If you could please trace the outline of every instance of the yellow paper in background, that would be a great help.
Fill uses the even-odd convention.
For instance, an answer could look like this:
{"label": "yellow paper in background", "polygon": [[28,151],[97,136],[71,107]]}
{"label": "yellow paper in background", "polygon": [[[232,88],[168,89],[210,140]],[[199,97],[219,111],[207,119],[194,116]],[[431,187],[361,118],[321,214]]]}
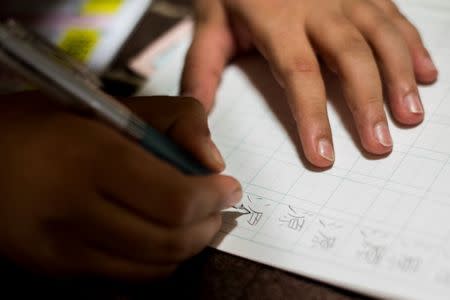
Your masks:
{"label": "yellow paper in background", "polygon": [[100,39],[100,32],[91,29],[73,28],[66,31],[59,44],[60,48],[74,58],[82,62],[87,62]]}
{"label": "yellow paper in background", "polygon": [[82,10],[82,14],[85,15],[113,14],[117,12],[123,4],[124,0],[89,0],[83,5]]}

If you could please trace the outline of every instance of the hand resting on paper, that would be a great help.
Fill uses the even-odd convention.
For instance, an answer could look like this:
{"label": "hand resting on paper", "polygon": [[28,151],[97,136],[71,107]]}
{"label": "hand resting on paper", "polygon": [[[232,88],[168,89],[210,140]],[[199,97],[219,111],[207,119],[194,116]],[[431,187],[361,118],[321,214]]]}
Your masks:
{"label": "hand resting on paper", "polygon": [[[221,226],[221,209],[237,204],[242,194],[240,184],[232,178],[216,174],[205,177],[185,176],[173,167],[151,155],[129,139],[98,121],[63,111],[40,93],[27,93],[0,96],[0,153],[2,160],[0,175],[0,253],[23,267],[53,275],[82,276],[104,276],[116,279],[148,279],[161,277],[170,273],[184,260],[194,255],[208,245]],[[139,115],[196,156],[202,162],[218,173],[224,168],[222,160],[210,138],[204,109],[196,100],[184,98],[149,97],[125,102]]]}
{"label": "hand resting on paper", "polygon": [[215,93],[225,66],[234,56],[256,48],[268,62],[275,77],[284,90],[297,126],[304,154],[313,165],[320,167],[330,167],[334,161],[333,140],[326,110],[326,93],[320,66],[320,60],[339,77],[347,104],[352,113],[362,146],[367,152],[377,155],[385,155],[392,151],[393,143],[384,109],[383,94],[387,95],[387,100],[394,117],[399,123],[410,126],[419,124],[424,118],[424,111],[416,83],[433,83],[437,78],[438,72],[416,29],[401,13],[394,3],[386,0],[195,0],[196,28],[193,42],[186,59],[181,89],[183,94],[198,98],[209,112],[213,105]]}

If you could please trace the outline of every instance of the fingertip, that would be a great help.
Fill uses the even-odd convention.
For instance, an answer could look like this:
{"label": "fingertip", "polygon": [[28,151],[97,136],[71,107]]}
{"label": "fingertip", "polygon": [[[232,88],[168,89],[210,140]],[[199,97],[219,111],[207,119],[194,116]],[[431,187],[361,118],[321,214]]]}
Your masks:
{"label": "fingertip", "polygon": [[228,208],[236,205],[241,201],[243,194],[243,190],[241,184],[234,178],[230,176],[220,176],[221,184],[226,192],[225,193],[225,197],[223,205],[223,208]]}
{"label": "fingertip", "polygon": [[393,147],[388,147],[381,145],[377,142],[363,142],[362,145],[365,151],[368,153],[373,154],[371,155],[382,156],[387,155],[391,153],[393,149]]}
{"label": "fingertip", "polygon": [[178,118],[174,121],[166,133],[171,138],[183,148],[192,155],[195,160],[211,171],[215,173],[223,171],[225,167],[225,163],[220,151],[211,138],[211,133],[208,124],[208,120],[203,107],[196,99],[190,97],[188,98],[181,98],[178,103],[179,114]]}
{"label": "fingertip", "polygon": [[381,121],[377,123],[371,128],[366,128],[362,133],[361,139],[363,148],[368,152],[375,155],[385,155],[390,153],[393,149],[393,142],[388,125],[385,121]]}
{"label": "fingertip", "polygon": [[307,113],[305,111],[293,115],[296,116],[298,133],[304,155],[309,163],[318,168],[329,168],[334,164],[335,158],[335,153],[332,139],[332,135],[326,111],[319,107],[319,111],[314,113],[312,109],[308,110],[312,113]]}
{"label": "fingertip", "polygon": [[436,66],[431,58],[428,54],[420,54],[422,55],[417,55],[415,59],[414,60],[414,65],[416,80],[421,83],[426,84],[431,84],[435,82],[438,78],[439,73]]}
{"label": "fingertip", "polygon": [[317,146],[317,152],[320,156],[323,159],[329,163],[333,163],[335,159],[335,156],[333,146],[329,138],[322,138],[318,141]]}
{"label": "fingertip", "polygon": [[239,188],[235,189],[229,197],[226,202],[226,207],[232,207],[236,205],[241,202],[243,194],[243,191],[241,187],[239,185]]}
{"label": "fingertip", "polygon": [[228,189],[233,191],[233,193],[235,192],[239,194],[240,193],[242,194],[243,189],[241,184],[235,177],[226,175],[222,175],[220,176],[224,178],[223,179]]}
{"label": "fingertip", "polygon": [[439,74],[437,70],[433,70],[435,71],[431,71],[419,72],[420,71],[415,72],[415,76],[418,83],[422,84],[426,84],[426,85],[435,83],[438,79],[438,76]]}
{"label": "fingertip", "polygon": [[424,109],[418,92],[414,91],[406,94],[407,95],[395,95],[391,96],[391,105],[394,117],[396,121],[403,125],[412,126],[420,124],[424,119]]}
{"label": "fingertip", "polygon": [[195,160],[210,172],[208,173],[217,174],[225,170],[225,163],[223,158],[217,146],[213,143],[209,137],[194,137],[187,142],[184,142],[183,145],[187,146],[185,149],[190,152]]}
{"label": "fingertip", "polygon": [[323,169],[331,167],[334,163],[335,159],[335,154],[331,139],[326,137],[316,139],[310,144],[304,145],[304,152],[307,159],[311,164],[318,168],[322,168]]}
{"label": "fingertip", "polygon": [[208,166],[214,171],[218,172],[222,172],[225,168],[225,162],[223,157],[220,152],[220,151],[213,141],[209,138],[208,137],[208,141],[205,144],[205,148],[204,152],[206,152],[204,156],[206,158]]}
{"label": "fingertip", "polygon": [[332,167],[334,163],[334,162],[319,156],[313,156],[315,155],[308,157],[308,161],[315,167],[322,169],[326,169]]}
{"label": "fingertip", "polygon": [[395,113],[395,120],[400,124],[406,126],[416,126],[423,122],[424,118],[424,114],[418,114],[412,113],[406,112],[408,113],[403,112],[401,113]]}

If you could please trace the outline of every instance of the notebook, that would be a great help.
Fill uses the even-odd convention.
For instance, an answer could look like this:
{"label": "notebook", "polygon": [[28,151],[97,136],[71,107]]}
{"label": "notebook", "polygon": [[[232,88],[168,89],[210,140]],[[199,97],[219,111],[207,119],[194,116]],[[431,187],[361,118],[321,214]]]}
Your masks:
{"label": "notebook", "polygon": [[[425,121],[419,126],[412,128],[401,128],[389,119],[394,142],[394,150],[389,156],[379,159],[365,155],[361,150],[351,119],[340,95],[338,82],[330,75],[326,75],[329,100],[328,106],[336,153],[336,161],[333,169],[317,171],[310,168],[301,155],[293,121],[281,90],[274,81],[268,67],[260,57],[243,57],[226,69],[209,122],[213,139],[218,145],[227,163],[226,173],[238,178],[246,191],[237,209],[229,209],[223,213],[223,228],[211,245],[219,250],[370,296],[393,299],[450,299],[450,41],[447,37],[450,20],[450,4],[445,1],[413,1],[401,0],[396,3],[419,29],[440,71],[439,81],[431,86],[421,86],[420,91],[426,113]],[[183,60],[191,39],[192,27],[190,20],[185,20],[169,33],[147,49],[130,64],[135,70],[150,78],[138,95],[177,94]]]}

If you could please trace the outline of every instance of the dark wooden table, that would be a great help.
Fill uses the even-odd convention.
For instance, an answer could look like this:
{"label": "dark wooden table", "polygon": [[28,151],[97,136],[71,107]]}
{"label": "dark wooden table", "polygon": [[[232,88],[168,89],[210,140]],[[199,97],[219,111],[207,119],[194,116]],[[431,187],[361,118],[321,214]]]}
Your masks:
{"label": "dark wooden table", "polygon": [[[201,254],[188,261],[169,279],[159,282],[148,282],[136,284],[89,279],[77,281],[68,281],[42,277],[20,269],[6,261],[1,262],[0,271],[3,279],[2,294],[7,296],[6,291],[10,290],[14,296],[5,298],[11,299],[28,298],[51,299],[173,299],[260,299],[306,299],[317,300],[322,299],[335,300],[366,299],[366,298],[341,289],[323,284],[312,280],[275,269],[208,248]],[[185,12],[189,13],[189,0],[165,0],[156,2],[121,52],[112,67],[113,72],[123,72],[130,57],[136,54],[152,40],[157,37],[180,19]]]}
{"label": "dark wooden table", "polygon": [[206,299],[210,300],[221,299],[227,300],[240,299],[276,300],[281,299],[332,300],[367,299],[356,294],[310,280],[306,278],[294,275],[208,248],[200,254],[182,265],[176,273],[168,279],[160,282],[129,283],[90,279],[80,280],[59,280],[32,274],[6,262],[0,264],[2,278],[2,296],[10,292],[13,296],[4,299],[31,299],[30,295],[38,299],[106,299],[110,300],[141,299]]}

